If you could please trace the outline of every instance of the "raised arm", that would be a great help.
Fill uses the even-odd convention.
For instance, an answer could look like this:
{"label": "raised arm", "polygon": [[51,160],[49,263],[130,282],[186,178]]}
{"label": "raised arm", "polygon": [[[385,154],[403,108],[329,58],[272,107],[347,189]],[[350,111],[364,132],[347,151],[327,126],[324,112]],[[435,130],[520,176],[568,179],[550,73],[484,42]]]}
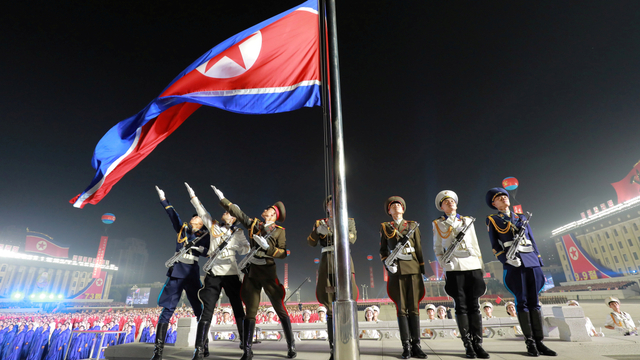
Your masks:
{"label": "raised arm", "polygon": [[210,185],[220,200],[221,206],[240,222],[245,228],[249,229],[253,226],[254,220],[246,215],[238,206],[234,204],[226,198],[222,192],[214,186]]}
{"label": "raised arm", "polygon": [[215,224],[213,219],[210,214],[199,200],[192,188],[185,182],[185,185],[189,194],[191,202],[195,209],[197,214],[202,220],[204,225],[211,231],[213,231],[212,227]]}

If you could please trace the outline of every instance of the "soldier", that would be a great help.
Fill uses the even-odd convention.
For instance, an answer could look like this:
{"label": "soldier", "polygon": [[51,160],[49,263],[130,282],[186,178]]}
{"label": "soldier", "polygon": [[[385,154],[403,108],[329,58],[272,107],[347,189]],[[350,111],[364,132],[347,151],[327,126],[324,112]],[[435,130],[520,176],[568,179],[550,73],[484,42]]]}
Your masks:
{"label": "soldier", "polygon": [[[526,216],[516,214],[509,209],[510,204],[508,192],[502,188],[493,188],[486,193],[486,202],[488,206],[500,212],[488,216],[486,223],[494,254],[502,264],[505,271],[504,285],[514,296],[517,315],[525,340],[528,355],[533,356],[545,355],[550,356],[557,356],[556,352],[550,349],[542,342],[544,338],[542,313],[538,295],[544,285],[544,276],[541,268],[543,264],[529,224],[526,228],[526,238],[518,244],[513,243],[516,235],[521,229]],[[518,251],[516,259],[508,260],[506,254],[512,246],[518,246]]]}
{"label": "soldier", "polygon": [[257,311],[259,306],[261,292],[263,288],[281,322],[288,347],[287,358],[296,358],[295,342],[290,319],[283,302],[285,291],[277,276],[277,271],[274,259],[283,259],[287,257],[286,246],[286,234],[284,228],[275,224],[276,221],[284,222],[286,215],[284,204],[280,201],[264,209],[262,214],[263,222],[256,218],[250,218],[236,205],[227,200],[221,191],[212,186],[213,190],[219,198],[222,206],[227,211],[248,229],[252,247],[258,250],[243,280],[241,292],[241,296],[246,308],[246,315],[243,326],[244,353],[241,360],[251,360],[253,355],[251,349]]}
{"label": "soldier", "polygon": [[[158,305],[163,307],[157,325],[153,360],[161,360],[163,351],[166,334],[170,320],[184,290],[197,318],[200,319],[202,311],[202,305],[198,297],[198,292],[202,286],[200,279],[200,269],[198,265],[198,257],[207,252],[209,244],[209,235],[205,235],[196,245],[189,250],[172,266],[167,271],[167,279],[158,298]],[[178,252],[197,238],[203,235],[205,230],[202,219],[196,215],[191,218],[189,224],[183,223],[173,206],[166,200],[164,192],[156,186],[159,198],[168,215],[177,234],[177,240],[174,251]]]}
{"label": "soldier", "polygon": [[[471,218],[462,216],[457,213],[458,195],[454,192],[446,189],[437,194],[435,201],[435,207],[446,214],[433,221],[434,251],[439,262],[445,271],[445,292],[453,298],[457,326],[466,351],[466,358],[489,358],[489,354],[482,348],[482,317],[479,307],[479,299],[486,291],[486,285],[483,279],[483,264],[474,226]],[[442,257],[450,248],[457,235],[467,226],[468,226],[461,241],[448,262],[444,263]]]}
{"label": "soldier", "polygon": [[420,233],[417,222],[404,220],[403,215],[406,209],[406,204],[404,199],[398,196],[392,196],[385,202],[385,212],[392,217],[392,221],[382,223],[380,232],[381,238],[380,256],[383,263],[393,251],[397,245],[411,230],[416,229],[402,249],[395,264],[391,268],[387,267],[389,274],[387,289],[389,297],[393,300],[396,306],[399,329],[403,346],[402,358],[406,360],[410,357],[423,358],[427,357],[420,347],[420,325],[419,304],[425,293],[422,276],[425,272],[423,256],[421,248]]}
{"label": "soldier", "polygon": [[605,299],[605,303],[613,310],[607,318],[605,322],[605,328],[613,330],[613,329],[617,330],[622,334],[626,336],[633,335],[638,335],[638,331],[631,316],[627,312],[621,311],[620,306],[620,301],[616,298],[611,296]]}
{"label": "soldier", "polygon": [[235,256],[237,251],[241,256],[249,252],[250,246],[242,230],[237,228],[236,219],[227,212],[222,215],[222,223],[217,222],[204,207],[188,184],[185,183],[193,205],[197,213],[210,232],[211,241],[207,255],[212,256],[215,251],[221,244],[223,240],[230,236],[225,247],[214,260],[211,270],[207,272],[204,282],[204,287],[199,291],[198,295],[204,305],[202,315],[198,323],[193,360],[200,359],[209,355],[208,346],[209,330],[216,304],[223,288],[232,306],[240,339],[240,347],[242,347],[242,326],[245,315],[240,294],[241,284]]}
{"label": "soldier", "polygon": [[[316,287],[316,299],[328,310],[327,315],[327,323],[328,339],[331,351],[330,359],[333,359],[334,339],[332,309],[332,304],[335,299],[335,277],[334,250],[334,239],[331,227],[333,226],[333,219],[332,196],[330,195],[325,200],[323,204],[328,217],[316,221],[311,233],[307,239],[309,245],[315,248],[319,243],[322,247],[322,254],[318,271],[318,281]],[[351,244],[355,243],[357,237],[357,233],[354,219],[350,218],[348,221],[349,231],[349,240]],[[351,283],[351,291],[357,299],[358,290],[355,278],[355,271],[352,259],[350,259],[353,279]]]}
{"label": "soldier", "polygon": [[482,304],[483,310],[485,312],[485,316],[482,318],[488,320],[488,319],[497,318],[493,315],[492,314],[493,310],[493,306],[492,303],[488,302],[486,302]]}

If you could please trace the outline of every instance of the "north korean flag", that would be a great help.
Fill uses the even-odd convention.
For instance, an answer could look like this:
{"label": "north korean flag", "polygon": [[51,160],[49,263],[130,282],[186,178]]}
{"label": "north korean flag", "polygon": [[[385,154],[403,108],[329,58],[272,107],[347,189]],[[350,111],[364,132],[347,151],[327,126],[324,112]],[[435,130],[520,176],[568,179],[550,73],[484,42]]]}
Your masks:
{"label": "north korean flag", "polygon": [[319,34],[317,0],[311,0],[248,29],[224,41],[207,52],[178,75],[159,96],[136,115],[120,122],[106,133],[96,147],[91,164],[98,172],[85,191],[70,200],[74,207],[81,208],[88,204],[96,204],[109,192],[112,186],[134,167],[202,105],[211,106],[242,114],[264,114],[290,111],[304,107],[320,106],[321,89],[319,57]]}

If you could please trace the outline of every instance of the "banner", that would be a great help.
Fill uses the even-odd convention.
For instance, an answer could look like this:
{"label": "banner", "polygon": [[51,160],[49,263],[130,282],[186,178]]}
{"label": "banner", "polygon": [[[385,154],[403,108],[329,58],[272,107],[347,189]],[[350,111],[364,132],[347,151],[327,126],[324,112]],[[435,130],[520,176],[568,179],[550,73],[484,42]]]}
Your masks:
{"label": "banner", "polygon": [[96,279],[100,276],[101,270],[98,266],[102,263],[106,249],[108,238],[107,236],[102,236],[100,240],[99,246],[95,262],[96,266],[95,266],[93,271],[92,278]]}
{"label": "banner", "polygon": [[370,266],[370,287],[372,288],[376,287],[374,285],[374,279],[373,268],[374,267]]}
{"label": "banner", "polygon": [[92,279],[87,286],[76,294],[69,297],[72,299],[102,299],[107,272],[102,272],[100,276],[96,279]]}
{"label": "banner", "polygon": [[284,270],[285,274],[284,275],[284,285],[285,289],[288,289],[288,263],[285,263]]}
{"label": "banner", "polygon": [[585,252],[576,240],[573,234],[567,234],[562,237],[565,253],[567,259],[571,270],[574,281],[578,281],[602,279],[606,279],[621,276],[616,272],[601,266],[591,259],[589,255]]}
{"label": "banner", "polygon": [[618,197],[618,204],[622,203],[633,198],[640,196],[640,161],[634,165],[634,166],[630,172],[623,179],[618,182],[610,184],[614,187]]}
{"label": "banner", "polygon": [[[28,252],[37,253],[53,257],[62,258],[68,258],[68,253],[69,247],[60,246],[53,243],[52,238],[45,234],[34,232],[28,231],[26,236],[25,251]],[[4,250],[8,250],[6,246]],[[9,247],[11,245],[6,245]]]}
{"label": "banner", "polygon": [[386,282],[388,282],[388,273],[386,269],[383,264],[383,280]]}

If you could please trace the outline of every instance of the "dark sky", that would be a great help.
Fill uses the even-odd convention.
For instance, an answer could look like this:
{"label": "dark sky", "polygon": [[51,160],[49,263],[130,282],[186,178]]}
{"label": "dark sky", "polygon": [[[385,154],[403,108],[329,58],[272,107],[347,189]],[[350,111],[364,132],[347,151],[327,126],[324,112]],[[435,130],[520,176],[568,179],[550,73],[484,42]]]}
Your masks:
{"label": "dark sky", "polygon": [[[579,218],[580,212],[616,196],[610,184],[623,178],[640,158],[637,135],[640,131],[640,3],[632,1],[453,2],[395,1],[348,2],[338,1],[339,38],[348,188],[349,216],[356,219],[359,237],[352,249],[359,284],[368,282],[368,265],[374,264],[377,288],[369,296],[385,295],[378,255],[379,223],[388,219],[382,206],[387,196],[400,195],[408,202],[406,218],[422,222],[424,257],[433,259],[430,221],[439,215],[434,206],[435,195],[444,188],[456,191],[460,197],[459,212],[479,218],[476,227],[486,261],[492,257],[483,219],[492,212],[484,202],[485,192],[509,175],[520,179],[517,201],[534,214],[533,227],[539,242],[548,237],[551,230]],[[209,184],[214,184],[250,215],[258,216],[263,208],[281,199],[287,206],[287,245],[290,250],[290,287],[315,274],[313,260],[321,251],[305,244],[314,220],[323,217],[324,185],[322,119],[319,107],[274,115],[239,115],[203,106],[136,168],[124,177],[100,204],[77,210],[67,202],[87,186],[95,173],[89,163],[96,143],[111,126],[143,109],[181,71],[210,48],[234,34],[302,2],[288,1],[201,1],[15,2],[3,10],[0,65],[2,84],[0,132],[0,230],[30,228],[71,246],[71,254],[95,256],[103,227],[99,216],[110,211],[118,217],[108,234],[113,238],[137,237],[146,241],[151,252],[146,281],[164,281],[164,261],[171,255],[175,236],[153,188],[158,184],[185,219],[194,212],[182,182],[188,181],[212,214],[222,213]],[[374,261],[366,262],[366,255],[374,254]]]}

